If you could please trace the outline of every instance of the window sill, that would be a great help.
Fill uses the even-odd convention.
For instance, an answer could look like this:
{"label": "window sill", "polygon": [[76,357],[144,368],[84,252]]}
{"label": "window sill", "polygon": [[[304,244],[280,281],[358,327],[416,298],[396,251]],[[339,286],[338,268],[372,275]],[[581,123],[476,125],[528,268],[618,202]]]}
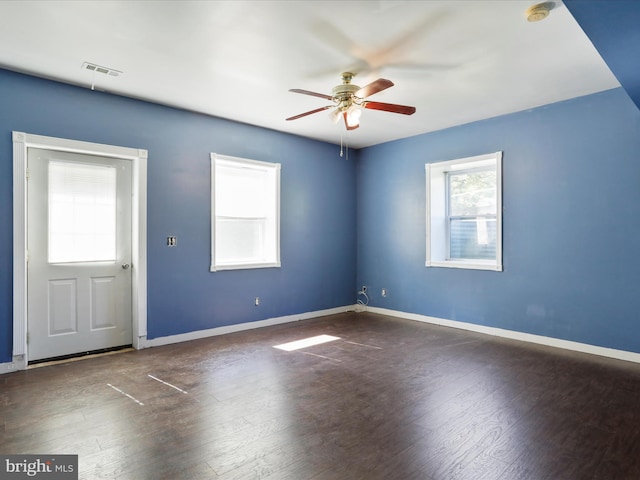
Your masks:
{"label": "window sill", "polygon": [[503,271],[502,264],[497,264],[496,262],[475,260],[466,261],[462,260],[445,260],[441,261],[436,261],[426,262],[426,267],[441,267],[450,268],[469,269],[480,270],[499,271]]}
{"label": "window sill", "polygon": [[235,264],[213,265],[210,266],[210,271],[212,272],[226,270],[253,269],[264,268],[280,268],[281,266],[280,262],[270,262],[268,263],[245,263]]}

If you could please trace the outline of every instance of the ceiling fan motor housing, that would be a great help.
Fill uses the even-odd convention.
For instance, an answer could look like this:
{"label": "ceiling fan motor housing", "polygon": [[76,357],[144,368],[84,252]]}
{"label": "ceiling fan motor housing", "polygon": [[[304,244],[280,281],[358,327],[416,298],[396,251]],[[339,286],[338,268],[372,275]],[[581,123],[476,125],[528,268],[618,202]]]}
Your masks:
{"label": "ceiling fan motor housing", "polygon": [[332,89],[332,94],[336,102],[342,107],[348,107],[351,103],[355,93],[360,90],[359,86],[351,84],[342,84],[337,86]]}

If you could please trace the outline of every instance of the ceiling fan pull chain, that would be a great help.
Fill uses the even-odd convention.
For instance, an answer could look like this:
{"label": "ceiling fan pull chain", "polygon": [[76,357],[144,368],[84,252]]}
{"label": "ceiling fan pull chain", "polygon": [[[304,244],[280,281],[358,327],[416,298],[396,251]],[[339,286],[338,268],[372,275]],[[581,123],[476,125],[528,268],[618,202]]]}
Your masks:
{"label": "ceiling fan pull chain", "polygon": [[340,137],[340,157],[343,157],[343,137],[341,132]]}
{"label": "ceiling fan pull chain", "polygon": [[345,142],[346,158],[347,162],[349,159],[349,152],[348,135],[348,129],[345,134]]}

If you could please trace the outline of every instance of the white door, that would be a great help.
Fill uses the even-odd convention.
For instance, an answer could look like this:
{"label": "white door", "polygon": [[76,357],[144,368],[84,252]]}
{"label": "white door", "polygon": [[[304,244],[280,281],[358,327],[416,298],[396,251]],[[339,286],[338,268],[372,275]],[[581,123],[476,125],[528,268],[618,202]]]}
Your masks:
{"label": "white door", "polygon": [[27,334],[29,360],[43,359],[132,344],[131,234],[132,216],[132,166],[129,160],[29,148],[27,163],[28,172],[27,193],[27,236],[28,258],[27,283]]}

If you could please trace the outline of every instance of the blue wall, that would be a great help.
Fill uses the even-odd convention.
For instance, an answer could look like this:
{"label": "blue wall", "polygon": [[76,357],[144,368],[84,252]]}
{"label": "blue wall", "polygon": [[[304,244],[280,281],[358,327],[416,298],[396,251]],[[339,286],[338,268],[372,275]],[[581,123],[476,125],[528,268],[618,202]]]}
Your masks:
{"label": "blue wall", "polygon": [[[368,285],[373,306],[531,333],[640,353],[640,326],[636,318],[640,307],[640,259],[634,254],[640,228],[640,113],[622,88],[364,149],[343,160],[335,146],[264,129],[0,70],[0,92],[4,103],[0,112],[0,362],[11,361],[12,311],[12,130],[44,135],[148,149],[148,333],[151,338],[293,314],[351,305],[357,285]],[[503,258],[504,272],[425,268],[425,193],[424,163],[503,151]],[[210,272],[209,152],[282,163],[282,269]],[[178,236],[178,247],[165,247],[167,235]],[[262,306],[252,306],[255,296],[261,296]],[[389,289],[388,298],[379,296],[382,287]]]}
{"label": "blue wall", "polygon": [[[621,88],[601,93],[360,150],[358,165],[358,284],[368,286],[372,306],[519,331],[640,353],[640,259],[635,251],[640,232],[640,112]],[[503,150],[503,272],[497,272],[425,267],[425,163],[471,156]],[[387,298],[379,295],[382,287],[389,289]]]}
{"label": "blue wall", "polygon": [[[227,325],[354,304],[355,295],[356,210],[355,197],[355,154],[348,162],[338,156],[338,147],[252,126],[98,92],[7,71],[0,69],[0,93],[2,100],[0,111],[0,363],[11,361],[12,323],[12,130],[92,142],[148,149],[148,337],[152,338]],[[210,152],[281,163],[281,268],[234,271],[210,272]],[[167,235],[177,235],[178,247],[168,248],[165,244]],[[255,307],[252,300],[261,296],[261,306]]]}
{"label": "blue wall", "polygon": [[640,109],[640,69],[636,60],[640,46],[640,3],[636,0],[617,0],[613,1],[589,0],[563,0],[565,5],[584,31],[627,93]]}

